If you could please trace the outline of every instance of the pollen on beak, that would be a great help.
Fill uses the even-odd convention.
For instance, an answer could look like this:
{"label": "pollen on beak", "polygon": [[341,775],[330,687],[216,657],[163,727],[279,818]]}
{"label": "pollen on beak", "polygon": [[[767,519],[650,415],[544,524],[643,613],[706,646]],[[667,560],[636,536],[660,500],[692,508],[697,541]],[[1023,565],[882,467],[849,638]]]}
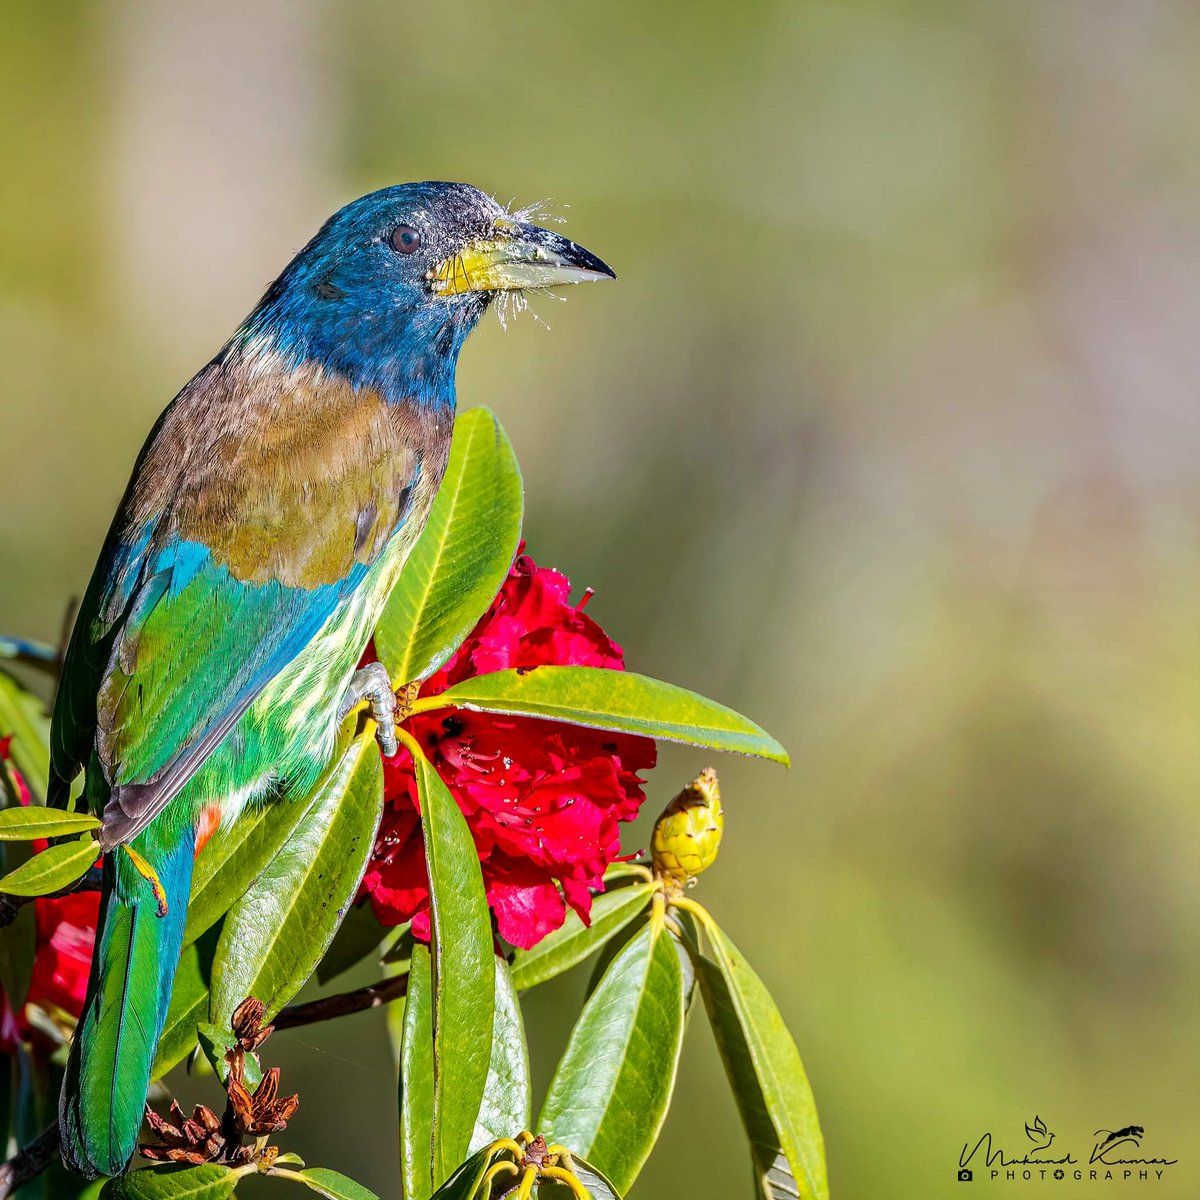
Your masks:
{"label": "pollen on beak", "polygon": [[428,275],[434,292],[447,296],[467,293],[540,289],[616,277],[611,268],[588,250],[554,232],[529,224],[508,222],[499,224],[493,237],[472,242],[457,254],[438,263]]}

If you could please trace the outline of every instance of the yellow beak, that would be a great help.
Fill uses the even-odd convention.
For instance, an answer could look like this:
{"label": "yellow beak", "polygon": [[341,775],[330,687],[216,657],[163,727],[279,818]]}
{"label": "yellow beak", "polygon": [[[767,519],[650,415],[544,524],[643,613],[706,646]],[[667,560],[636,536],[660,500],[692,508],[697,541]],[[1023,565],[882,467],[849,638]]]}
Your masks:
{"label": "yellow beak", "polygon": [[447,296],[473,292],[540,289],[616,277],[611,268],[591,252],[558,234],[534,225],[512,222],[498,225],[495,237],[472,243],[457,254],[438,263],[429,276],[434,292]]}

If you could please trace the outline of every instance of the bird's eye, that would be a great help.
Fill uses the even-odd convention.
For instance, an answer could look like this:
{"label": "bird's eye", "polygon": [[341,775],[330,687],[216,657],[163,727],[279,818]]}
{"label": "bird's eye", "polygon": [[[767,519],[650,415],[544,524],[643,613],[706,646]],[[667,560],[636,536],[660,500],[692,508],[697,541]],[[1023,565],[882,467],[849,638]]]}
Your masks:
{"label": "bird's eye", "polygon": [[400,225],[391,234],[390,243],[393,249],[399,254],[412,254],[421,247],[421,235],[416,229],[408,225]]}

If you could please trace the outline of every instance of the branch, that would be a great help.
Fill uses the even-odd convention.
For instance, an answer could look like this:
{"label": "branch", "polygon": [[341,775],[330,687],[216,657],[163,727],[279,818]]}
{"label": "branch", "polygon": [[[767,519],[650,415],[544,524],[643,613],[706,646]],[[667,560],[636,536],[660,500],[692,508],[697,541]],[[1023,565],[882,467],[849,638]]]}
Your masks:
{"label": "branch", "polygon": [[11,1159],[0,1165],[0,1200],[5,1200],[52,1164],[59,1152],[59,1136],[57,1123],[46,1129]]}
{"label": "branch", "polygon": [[[398,975],[349,992],[337,994],[302,1004],[288,1006],[281,1010],[272,1023],[276,1030],[291,1029],[380,1007],[406,994],[408,975]],[[0,1200],[5,1200],[47,1168],[57,1156],[59,1149],[59,1131],[56,1123],[41,1132],[35,1139],[6,1162],[0,1164]]]}
{"label": "branch", "polygon": [[350,992],[342,993],[302,1004],[285,1007],[272,1022],[276,1031],[293,1028],[373,1009],[405,995],[409,978],[406,974],[392,977]]}

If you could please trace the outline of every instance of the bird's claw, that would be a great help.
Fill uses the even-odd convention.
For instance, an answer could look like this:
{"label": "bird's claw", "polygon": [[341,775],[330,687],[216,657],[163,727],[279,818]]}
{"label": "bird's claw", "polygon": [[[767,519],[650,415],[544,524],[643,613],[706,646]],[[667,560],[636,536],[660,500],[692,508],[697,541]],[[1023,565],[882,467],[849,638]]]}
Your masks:
{"label": "bird's claw", "polygon": [[373,662],[357,670],[352,677],[339,716],[343,717],[364,700],[368,702],[371,716],[377,726],[377,737],[384,757],[391,758],[398,753],[398,741],[396,733],[397,700],[386,669],[381,663]]}

